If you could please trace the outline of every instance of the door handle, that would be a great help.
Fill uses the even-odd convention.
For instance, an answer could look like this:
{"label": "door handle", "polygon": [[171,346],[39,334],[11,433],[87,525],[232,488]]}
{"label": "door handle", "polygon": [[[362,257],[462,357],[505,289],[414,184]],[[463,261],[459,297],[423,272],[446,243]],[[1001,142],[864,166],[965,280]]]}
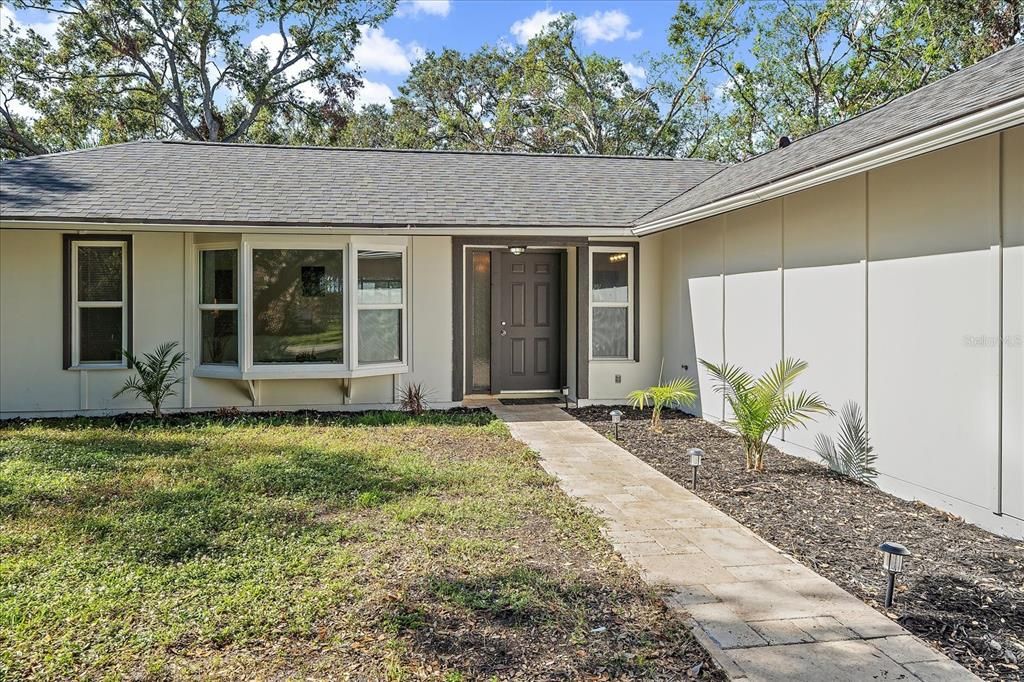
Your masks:
{"label": "door handle", "polygon": [[506,336],[507,334],[507,330],[503,329],[501,329],[499,333],[501,337],[502,336]]}

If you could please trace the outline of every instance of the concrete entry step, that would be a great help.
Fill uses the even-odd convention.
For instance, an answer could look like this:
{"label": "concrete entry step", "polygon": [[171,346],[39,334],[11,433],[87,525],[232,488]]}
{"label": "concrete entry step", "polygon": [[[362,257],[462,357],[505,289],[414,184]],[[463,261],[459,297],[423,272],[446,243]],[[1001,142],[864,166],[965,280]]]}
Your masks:
{"label": "concrete entry step", "polygon": [[663,589],[666,603],[690,618],[697,638],[732,679],[775,681],[917,680],[943,682],[980,679],[875,610],[785,554],[725,514],[553,405],[487,405],[508,424],[513,436],[539,453],[543,468],[558,479],[563,491],[582,500],[605,519],[604,534],[626,561],[635,567],[649,584]]}

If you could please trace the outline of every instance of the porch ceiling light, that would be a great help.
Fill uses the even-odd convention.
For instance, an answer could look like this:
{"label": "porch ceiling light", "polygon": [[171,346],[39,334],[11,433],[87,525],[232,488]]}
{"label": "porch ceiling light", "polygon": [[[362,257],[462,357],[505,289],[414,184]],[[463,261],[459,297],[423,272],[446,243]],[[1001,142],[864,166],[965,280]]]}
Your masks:
{"label": "porch ceiling light", "polygon": [[621,420],[622,414],[621,410],[616,409],[609,412],[614,428],[615,440],[618,441],[619,439],[619,424]]}
{"label": "porch ceiling light", "polygon": [[901,544],[892,542],[884,542],[878,547],[882,554],[883,562],[883,566],[887,572],[887,584],[885,600],[886,609],[892,606],[893,602],[895,582],[896,575],[902,571],[904,557],[912,555],[907,548]]}
{"label": "porch ceiling light", "polygon": [[526,246],[512,246],[508,248],[513,255],[519,256],[524,254],[526,250]]}
{"label": "porch ceiling light", "polygon": [[687,452],[690,460],[690,464],[692,468],[692,489],[696,491],[697,485],[697,475],[698,469],[702,462],[704,451],[698,448],[690,448]]}

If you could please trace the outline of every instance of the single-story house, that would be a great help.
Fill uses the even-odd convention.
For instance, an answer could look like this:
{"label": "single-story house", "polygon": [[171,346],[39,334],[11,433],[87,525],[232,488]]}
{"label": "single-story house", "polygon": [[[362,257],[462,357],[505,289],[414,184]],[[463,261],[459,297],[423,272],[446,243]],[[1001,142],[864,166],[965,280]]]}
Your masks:
{"label": "single-story house", "polygon": [[[620,403],[632,389],[681,376],[694,377],[701,388],[697,413],[716,420],[728,415],[697,359],[728,361],[758,373],[786,355],[810,362],[802,383],[836,406],[853,399],[865,409],[885,490],[940,506],[999,532],[1024,536],[1024,46],[1017,46],[864,114],[733,166],[689,159],[285,147],[148,140],[3,163],[0,228],[0,417],[110,413],[145,407],[138,400],[111,397],[130,373],[119,351],[145,352],[172,340],[188,353],[183,382],[167,409],[359,409],[395,405],[403,385],[422,383],[435,407],[460,404],[467,396],[567,391],[579,403]],[[835,419],[823,417],[811,429],[783,434],[780,447],[810,457],[815,433],[835,431]]]}

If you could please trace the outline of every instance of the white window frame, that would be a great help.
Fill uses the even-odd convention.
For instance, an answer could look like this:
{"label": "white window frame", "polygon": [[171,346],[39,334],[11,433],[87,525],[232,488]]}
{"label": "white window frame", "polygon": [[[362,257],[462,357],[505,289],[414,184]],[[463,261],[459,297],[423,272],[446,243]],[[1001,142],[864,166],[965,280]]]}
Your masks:
{"label": "white window frame", "polygon": [[[336,379],[408,373],[410,365],[411,331],[409,306],[411,301],[410,238],[385,236],[242,234],[239,241],[195,244],[189,283],[195,322],[192,334],[192,355],[196,360],[193,371],[194,376],[248,381],[270,379]],[[253,277],[252,273],[253,251],[261,249],[302,250],[336,250],[344,252],[344,290],[342,315],[345,325],[344,332],[343,363],[291,363],[257,364],[253,362]],[[238,289],[239,365],[201,365],[201,309],[213,306],[200,303],[199,268],[201,250],[237,249],[239,258]],[[358,310],[384,307],[401,308],[401,339],[402,361],[395,363],[371,363],[358,365]],[[402,304],[358,304],[358,252],[371,250],[402,253]]]}
{"label": "white window frame", "polygon": [[[399,373],[408,371],[408,297],[409,285],[407,257],[407,244],[401,244],[369,241],[360,239],[352,239],[350,257],[352,317],[350,325],[354,333],[350,337],[350,357],[357,376],[361,372],[380,373]],[[374,251],[400,253],[402,282],[402,301],[396,304],[359,304],[359,289],[358,254],[364,251]],[[358,359],[359,315],[360,310],[400,310],[401,337],[400,342],[400,360],[396,362],[368,363],[361,364]]]}
{"label": "white window frame", "polygon": [[[82,370],[109,369],[127,369],[127,360],[122,356],[119,362],[99,361],[81,361],[80,356],[80,320],[81,310],[87,308],[120,308],[122,312],[122,330],[121,349],[127,349],[130,334],[129,323],[129,292],[128,251],[130,242],[125,240],[71,240],[71,264],[70,287],[71,309],[71,365],[69,369]],[[121,249],[121,266],[122,284],[120,301],[80,301],[78,289],[79,275],[79,249],[88,247],[117,247]]]}
{"label": "white window frame", "polygon": [[[602,246],[591,244],[589,249],[588,262],[589,303],[591,311],[589,318],[588,354],[591,362],[615,362],[632,361],[634,357],[634,345],[636,341],[634,337],[635,295],[634,289],[635,247],[631,245]],[[594,300],[594,283],[593,274],[595,253],[621,253],[627,253],[627,302],[598,302]],[[594,316],[592,310],[596,308],[627,308],[627,339],[626,354],[622,356],[594,356]]]}
{"label": "white window frame", "polygon": [[[193,346],[197,375],[213,377],[223,376],[229,378],[237,378],[240,373],[243,332],[241,273],[242,265],[240,242],[217,242],[196,244],[194,259],[195,299],[194,314],[195,318]],[[236,311],[239,348],[237,350],[239,364],[202,364],[202,311],[232,310]],[[236,304],[202,304],[202,256],[204,251],[226,251],[224,250],[236,251]]]}

